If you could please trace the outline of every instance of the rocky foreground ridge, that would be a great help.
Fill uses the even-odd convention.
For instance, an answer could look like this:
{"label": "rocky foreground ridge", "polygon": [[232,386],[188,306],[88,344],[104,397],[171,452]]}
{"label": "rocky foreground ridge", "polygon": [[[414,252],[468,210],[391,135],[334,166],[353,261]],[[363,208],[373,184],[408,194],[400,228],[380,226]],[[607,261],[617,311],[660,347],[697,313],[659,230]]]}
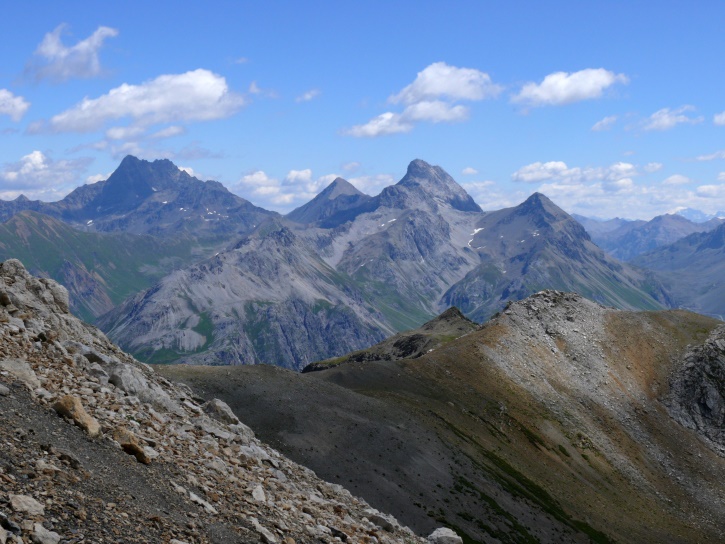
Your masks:
{"label": "rocky foreground ridge", "polygon": [[[221,400],[201,401],[185,386],[174,385],[112,344],[101,332],[69,314],[67,290],[50,280],[32,277],[17,259],[0,264],[0,492],[0,543],[168,542],[176,544],[197,542],[230,543],[262,542],[286,544],[308,542],[415,543],[424,541],[391,517],[379,512],[338,485],[327,483],[256,439]],[[452,544],[461,540],[447,529],[439,529],[427,541]]]}

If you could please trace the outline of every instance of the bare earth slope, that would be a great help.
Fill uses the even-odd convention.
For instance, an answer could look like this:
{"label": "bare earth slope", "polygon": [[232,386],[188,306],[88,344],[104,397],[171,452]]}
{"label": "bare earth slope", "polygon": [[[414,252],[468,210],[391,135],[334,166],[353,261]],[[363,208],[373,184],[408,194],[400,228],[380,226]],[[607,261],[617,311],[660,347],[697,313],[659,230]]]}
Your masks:
{"label": "bare earth slope", "polygon": [[511,305],[479,329],[416,359],[342,364],[328,370],[299,375],[279,369],[252,367],[219,369],[178,367],[159,369],[166,375],[185,380],[201,395],[222,397],[265,439],[333,481],[345,482],[376,506],[389,508],[403,521],[419,530],[440,522],[454,527],[471,542],[690,542],[723,541],[725,483],[713,476],[725,470],[719,426],[725,392],[716,378],[725,370],[725,330],[717,320],[682,311],[632,312],[609,309],[573,294],[546,291]]}
{"label": "bare earth slope", "polygon": [[337,485],[329,484],[256,439],[220,400],[204,403],[184,387],[173,385],[111,344],[101,332],[68,314],[68,292],[53,281],[31,277],[17,259],[0,263],[0,491],[0,541],[12,543],[197,543],[239,544],[257,542],[273,543],[346,542],[424,543],[422,539]]}

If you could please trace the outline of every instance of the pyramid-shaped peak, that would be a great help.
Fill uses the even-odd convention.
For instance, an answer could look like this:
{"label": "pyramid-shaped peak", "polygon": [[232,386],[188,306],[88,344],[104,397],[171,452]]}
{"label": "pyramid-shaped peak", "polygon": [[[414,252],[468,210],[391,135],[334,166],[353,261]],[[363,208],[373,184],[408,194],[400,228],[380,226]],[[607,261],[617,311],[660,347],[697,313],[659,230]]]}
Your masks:
{"label": "pyramid-shaped peak", "polygon": [[319,196],[323,196],[329,200],[333,200],[342,195],[365,195],[349,182],[341,177],[337,177],[321,192]]}
{"label": "pyramid-shaped peak", "polygon": [[553,215],[562,218],[569,217],[567,213],[555,204],[545,195],[536,191],[526,199],[519,207],[524,212],[528,213],[537,212],[541,212]]}

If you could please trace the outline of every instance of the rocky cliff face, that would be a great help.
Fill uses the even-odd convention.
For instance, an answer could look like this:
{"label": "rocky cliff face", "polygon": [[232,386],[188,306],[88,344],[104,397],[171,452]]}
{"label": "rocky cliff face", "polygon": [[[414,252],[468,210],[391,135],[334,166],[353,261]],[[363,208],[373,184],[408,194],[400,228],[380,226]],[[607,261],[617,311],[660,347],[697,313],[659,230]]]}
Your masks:
{"label": "rocky cliff face", "polygon": [[669,408],[674,418],[683,425],[694,430],[708,441],[721,455],[725,455],[725,325],[715,329],[704,344],[692,347],[682,359],[681,368],[671,377],[671,392],[669,402]]}
{"label": "rocky cliff face", "polygon": [[299,542],[424,542],[419,537],[337,485],[327,483],[264,444],[220,401],[203,402],[187,388],[172,384],[110,343],[101,332],[68,314],[68,292],[53,281],[31,277],[18,261],[10,260],[0,264],[0,413],[0,444],[0,541],[14,543],[103,542],[115,541],[188,543]]}
{"label": "rocky cliff face", "polygon": [[119,344],[153,362],[177,361],[198,364],[254,364],[262,362],[299,369],[316,360],[365,347],[382,339],[390,330],[380,315],[366,304],[361,293],[318,256],[305,240],[283,225],[275,223],[265,226],[252,236],[244,239],[233,248],[195,266],[173,273],[154,288],[127,301],[101,320],[101,324]]}

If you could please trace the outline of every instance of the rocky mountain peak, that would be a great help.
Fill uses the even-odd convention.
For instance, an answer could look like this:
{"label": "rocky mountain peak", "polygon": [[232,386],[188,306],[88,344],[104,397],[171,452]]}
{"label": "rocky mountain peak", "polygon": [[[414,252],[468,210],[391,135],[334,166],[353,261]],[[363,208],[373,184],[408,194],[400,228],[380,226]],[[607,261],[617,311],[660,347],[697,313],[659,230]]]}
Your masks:
{"label": "rocky mountain peak", "polygon": [[439,166],[434,166],[420,159],[415,159],[409,164],[406,174],[396,185],[385,189],[378,198],[383,205],[394,207],[418,207],[422,204],[426,204],[436,206],[441,203],[446,204],[459,211],[481,212],[482,210],[461,186],[444,170]]}
{"label": "rocky mountain peak", "polygon": [[345,179],[338,177],[312,200],[289,213],[286,217],[293,221],[304,224],[317,223],[322,223],[325,228],[333,227],[349,219],[348,212],[352,210],[361,209],[373,198],[361,192]]}
{"label": "rocky mountain peak", "polygon": [[323,196],[329,200],[333,200],[342,195],[347,195],[351,196],[356,195],[365,195],[349,182],[341,177],[338,177],[317,196]]}
{"label": "rocky mountain peak", "polygon": [[514,215],[519,217],[526,218],[526,222],[530,222],[538,228],[551,228],[556,231],[560,231],[564,230],[570,233],[575,240],[590,240],[590,236],[582,226],[566,212],[560,208],[542,193],[535,192],[522,203],[514,209]]}
{"label": "rocky mountain peak", "polygon": [[129,155],[124,158],[118,167],[105,182],[100,193],[95,200],[96,210],[101,213],[122,213],[135,208],[154,193],[159,190],[168,188],[180,180],[191,179],[186,172],[181,171],[171,161],[164,159],[151,162]]}

